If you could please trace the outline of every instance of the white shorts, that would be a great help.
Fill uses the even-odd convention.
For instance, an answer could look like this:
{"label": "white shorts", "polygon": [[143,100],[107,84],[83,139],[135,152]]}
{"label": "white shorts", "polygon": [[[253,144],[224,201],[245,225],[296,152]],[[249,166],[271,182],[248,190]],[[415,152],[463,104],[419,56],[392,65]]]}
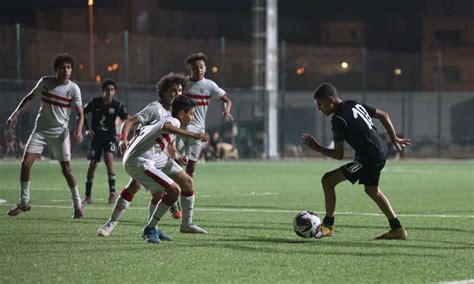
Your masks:
{"label": "white shorts", "polygon": [[127,174],[141,184],[148,191],[152,193],[158,193],[170,187],[174,181],[167,174],[175,174],[183,171],[182,167],[167,155],[163,153],[156,156],[151,160],[150,159],[142,158],[136,161],[127,161],[125,165],[125,170]]}
{"label": "white shorts", "polygon": [[25,154],[28,153],[37,154],[41,155],[46,146],[52,153],[55,160],[62,161],[71,161],[71,145],[69,131],[67,128],[63,133],[57,136],[46,136],[39,132],[34,131],[30,136],[25,148]]}
{"label": "white shorts", "polygon": [[177,142],[177,148],[179,152],[186,156],[187,156],[190,161],[197,162],[199,159],[201,154],[202,148],[202,141],[187,137],[184,137],[180,136]]}

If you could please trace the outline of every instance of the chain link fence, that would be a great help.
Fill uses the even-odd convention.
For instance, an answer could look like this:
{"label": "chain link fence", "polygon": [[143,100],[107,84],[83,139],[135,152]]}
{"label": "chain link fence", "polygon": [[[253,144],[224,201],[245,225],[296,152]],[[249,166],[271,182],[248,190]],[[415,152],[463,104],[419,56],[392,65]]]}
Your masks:
{"label": "chain link fence", "polygon": [[[311,132],[325,144],[331,144],[330,120],[316,112],[312,98],[312,90],[321,82],[332,82],[339,90],[343,99],[356,99],[389,112],[398,134],[412,139],[413,143],[403,155],[410,157],[455,158],[474,158],[474,93],[470,84],[474,81],[473,74],[467,74],[455,64],[473,65],[474,58],[448,52],[402,53],[387,52],[355,47],[326,47],[282,42],[280,49],[279,134],[279,148],[281,157],[299,157],[316,154],[305,151],[300,142],[301,132]],[[134,114],[156,98],[155,83],[164,75],[170,72],[184,72],[184,57],[200,50],[209,56],[207,78],[215,81],[227,91],[234,104],[233,111],[235,121],[227,124],[221,115],[222,103],[217,100],[211,103],[207,119],[208,133],[219,132],[225,141],[235,146],[238,150],[240,158],[264,158],[265,149],[266,93],[253,83],[252,43],[221,38],[215,39],[187,39],[165,38],[131,34],[126,32],[103,34],[63,33],[30,29],[17,26],[0,26],[0,56],[2,60],[0,67],[0,118],[2,122],[0,129],[0,157],[7,154],[8,143],[12,134],[3,123],[19,102],[31,89],[41,76],[53,74],[50,61],[57,53],[67,52],[74,56],[76,64],[73,76],[81,88],[84,103],[93,97],[100,95],[99,81],[108,76],[118,81],[117,98],[125,103],[130,113]],[[20,115],[19,124],[15,133],[18,140],[25,143],[32,129],[39,105],[39,99]],[[80,145],[74,145],[75,156],[85,156],[88,140]],[[384,133],[383,127],[378,125],[379,132]]]}

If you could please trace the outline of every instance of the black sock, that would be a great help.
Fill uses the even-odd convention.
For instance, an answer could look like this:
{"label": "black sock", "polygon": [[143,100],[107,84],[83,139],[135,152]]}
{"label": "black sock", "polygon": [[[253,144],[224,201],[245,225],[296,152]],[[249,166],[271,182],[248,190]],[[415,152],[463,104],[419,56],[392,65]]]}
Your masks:
{"label": "black sock", "polygon": [[115,192],[115,174],[110,174],[108,175],[109,191],[111,192]]}
{"label": "black sock", "polygon": [[323,220],[323,224],[328,226],[332,226],[334,225],[335,217],[331,217],[325,216]]}
{"label": "black sock", "polygon": [[397,219],[399,218],[397,218],[389,220],[390,227],[393,231],[394,230],[401,228],[402,226],[399,220]]}
{"label": "black sock", "polygon": [[94,177],[93,176],[91,177],[87,177],[86,184],[85,182],[86,190],[86,195],[87,197],[91,197],[91,194],[93,182]]}

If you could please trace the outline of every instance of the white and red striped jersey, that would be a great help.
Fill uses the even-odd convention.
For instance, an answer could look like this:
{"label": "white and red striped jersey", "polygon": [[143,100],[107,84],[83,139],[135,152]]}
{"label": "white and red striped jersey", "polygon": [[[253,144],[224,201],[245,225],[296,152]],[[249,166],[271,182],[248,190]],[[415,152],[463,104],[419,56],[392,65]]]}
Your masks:
{"label": "white and red striped jersey", "polygon": [[70,80],[64,85],[57,82],[55,77],[51,76],[46,76],[41,78],[31,92],[35,96],[41,96],[42,102],[35,123],[34,131],[39,131],[45,134],[55,135],[63,133],[65,128],[68,128],[70,115],[72,106],[82,107],[81,91],[77,84]]}
{"label": "white and red striped jersey", "polygon": [[170,111],[165,109],[159,101],[154,101],[148,105],[135,115],[139,121],[141,127],[142,126],[143,126],[155,123],[161,119],[163,117],[167,116],[171,116],[171,112]]}
{"label": "white and red striped jersey", "polygon": [[124,166],[136,164],[142,158],[151,160],[156,155],[158,155],[164,151],[167,145],[172,143],[176,139],[176,135],[162,131],[164,124],[169,123],[173,126],[179,128],[181,124],[177,119],[170,116],[167,116],[162,118],[156,123],[144,126],[140,128],[140,133],[134,136],[124,154],[123,162]]}
{"label": "white and red striped jersey", "polygon": [[224,90],[219,87],[216,83],[208,79],[204,78],[199,81],[191,81],[183,93],[184,95],[193,100],[196,105],[194,118],[191,122],[187,128],[188,131],[195,132],[205,132],[205,121],[209,103],[212,97],[222,98],[226,93]]}

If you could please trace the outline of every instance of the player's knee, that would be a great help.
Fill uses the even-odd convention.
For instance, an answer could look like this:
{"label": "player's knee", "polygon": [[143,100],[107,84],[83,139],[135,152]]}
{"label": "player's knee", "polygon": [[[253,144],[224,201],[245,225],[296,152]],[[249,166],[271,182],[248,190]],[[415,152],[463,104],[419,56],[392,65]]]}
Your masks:
{"label": "player's knee", "polygon": [[66,177],[71,176],[72,174],[72,170],[70,166],[63,166],[62,169],[62,174]]}
{"label": "player's knee", "polygon": [[181,188],[180,187],[177,183],[173,183],[168,189],[166,189],[167,196],[169,194],[173,196],[179,196],[180,192],[181,192]]}
{"label": "player's knee", "polygon": [[378,187],[365,187],[365,192],[368,196],[372,197],[376,197],[377,196],[379,192]]}
{"label": "player's knee", "polygon": [[321,184],[322,184],[324,189],[327,188],[332,187],[333,185],[333,181],[332,175],[328,172],[324,174],[321,179]]}
{"label": "player's knee", "polygon": [[184,192],[192,192],[194,191],[194,187],[193,178],[191,176],[187,175],[186,175],[185,179],[184,177],[181,183],[181,190]]}
{"label": "player's knee", "polygon": [[25,160],[23,160],[21,164],[21,166],[23,170],[27,170],[31,169],[32,165],[32,162]]}

